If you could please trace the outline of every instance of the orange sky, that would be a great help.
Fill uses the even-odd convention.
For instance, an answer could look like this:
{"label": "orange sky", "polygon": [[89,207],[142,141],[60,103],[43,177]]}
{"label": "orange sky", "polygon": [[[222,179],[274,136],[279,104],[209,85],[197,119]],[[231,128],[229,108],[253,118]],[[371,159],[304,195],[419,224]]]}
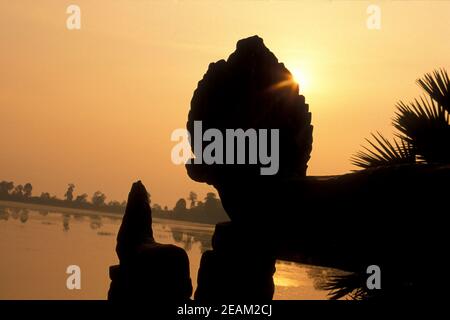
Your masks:
{"label": "orange sky", "polygon": [[[227,57],[233,51],[237,40],[256,34],[264,38],[266,44],[287,67],[298,69],[306,82],[304,92],[313,114],[314,142],[309,174],[320,175],[343,173],[352,169],[349,158],[372,131],[379,130],[389,136],[393,133],[390,121],[393,115],[395,102],[401,99],[410,100],[421,93],[414,80],[437,67],[445,67],[450,71],[450,2],[438,1],[163,1],[130,0],[101,1],[2,0],[0,8],[0,180],[13,180],[19,183],[33,182],[36,195],[45,190],[62,197],[68,182],[76,183],[75,193],[102,190],[111,199],[125,200],[131,182],[139,178],[148,186],[154,202],[172,207],[178,198],[187,196],[190,190],[197,191],[201,197],[210,189],[205,185],[190,181],[183,166],[174,166],[169,157],[174,143],[169,140],[172,130],[185,126],[191,96],[209,63]],[[382,11],[382,30],[370,30],[366,28],[367,6],[371,3],[379,4]],[[81,30],[69,31],[66,27],[66,7],[73,2],[81,7]]]}

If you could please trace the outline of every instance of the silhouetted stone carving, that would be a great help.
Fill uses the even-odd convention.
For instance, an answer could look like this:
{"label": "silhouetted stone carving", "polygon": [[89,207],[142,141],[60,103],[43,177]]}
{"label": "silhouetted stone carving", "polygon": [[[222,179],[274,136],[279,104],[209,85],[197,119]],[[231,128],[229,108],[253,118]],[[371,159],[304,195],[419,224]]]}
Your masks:
{"label": "silhouetted stone carving", "polygon": [[264,208],[254,208],[264,198],[263,192],[270,194],[274,183],[280,180],[305,177],[312,146],[312,135],[311,114],[303,96],[299,94],[299,87],[293,80],[292,75],[264,44],[261,38],[254,36],[238,41],[235,52],[231,54],[227,61],[223,60],[210,64],[207,72],[199,83],[191,101],[191,107],[188,117],[187,127],[193,140],[195,138],[194,121],[198,120],[202,121],[203,131],[212,128],[219,129],[224,135],[226,129],[279,129],[280,134],[279,149],[279,172],[272,176],[260,176],[260,164],[218,165],[186,164],[188,174],[193,180],[212,184],[218,191],[224,208],[231,220],[235,222],[241,221],[267,223],[273,214]]}
{"label": "silhouetted stone carving", "polygon": [[148,243],[153,244],[154,242],[152,227],[152,217],[149,199],[149,195],[144,185],[139,181],[132,185],[128,198],[127,205],[118,234],[117,239],[116,252],[121,263],[129,261],[135,257],[139,248],[144,244]]}
{"label": "silhouetted stone carving", "polygon": [[209,250],[203,253],[198,274],[198,288],[195,293],[195,299],[204,302],[220,302],[232,300],[236,301],[251,300],[259,301],[272,299],[274,292],[273,274],[275,273],[275,255],[266,252],[268,247],[261,242],[264,238],[254,239],[249,239],[248,234],[248,230],[230,222],[226,222],[217,224],[212,241],[213,250]]}
{"label": "silhouetted stone carving", "polygon": [[188,300],[192,293],[192,286],[190,277],[188,256],[184,250],[176,246],[168,244],[162,244],[155,242],[151,226],[152,222],[151,211],[149,203],[149,196],[143,184],[139,181],[134,183],[129,194],[126,211],[118,234],[116,251],[120,261],[120,265],[110,267],[110,277],[112,281],[108,295],[108,300],[119,301],[148,301],[150,304],[152,300],[170,302]]}
{"label": "silhouetted stone carving", "polygon": [[273,229],[270,223],[273,214],[274,202],[267,206],[267,201],[272,199],[274,185],[287,178],[305,178],[312,145],[312,134],[311,117],[304,96],[299,95],[299,87],[294,81],[291,74],[266,47],[261,38],[256,36],[238,41],[235,52],[226,61],[222,60],[211,64],[193,95],[187,125],[191,138],[195,140],[194,121],[202,121],[203,131],[212,128],[220,130],[225,137],[227,129],[278,129],[280,134],[279,147],[279,171],[273,176],[261,176],[260,170],[261,164],[220,165],[192,164],[186,165],[189,176],[196,181],[212,184],[218,191],[224,208],[232,221],[231,223],[217,225],[213,239],[213,250],[204,253],[198,276],[198,288],[195,295],[196,299],[203,300],[240,299],[272,299],[274,288],[272,276],[275,270],[276,242],[272,235]]}
{"label": "silhouetted stone carving", "polygon": [[[255,36],[238,41],[235,52],[230,55],[227,61],[223,60],[210,64],[208,70],[200,82],[192,97],[190,111],[188,117],[187,128],[194,140],[194,121],[201,120],[204,131],[210,128],[219,129],[225,136],[225,129],[280,129],[280,169],[275,177],[304,177],[312,146],[312,134],[311,117],[304,96],[300,95],[298,84],[294,82],[291,74],[285,67],[264,44],[261,38]],[[256,179],[260,177],[259,164],[253,165],[204,165],[194,164],[187,166],[188,174],[193,180],[210,184],[217,186],[226,181],[243,181],[247,179]]]}

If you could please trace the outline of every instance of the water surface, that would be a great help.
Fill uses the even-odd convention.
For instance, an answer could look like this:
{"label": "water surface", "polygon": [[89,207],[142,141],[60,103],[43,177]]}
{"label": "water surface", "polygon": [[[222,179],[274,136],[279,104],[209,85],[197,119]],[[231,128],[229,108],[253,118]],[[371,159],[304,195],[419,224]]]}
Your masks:
{"label": "water surface", "polygon": [[[40,206],[25,207],[12,203],[0,202],[0,299],[106,299],[110,281],[108,274],[108,266],[119,263],[115,251],[116,237],[122,218],[117,215],[88,212],[78,212],[71,209],[58,209]],[[318,286],[327,275],[339,273],[338,270],[281,261],[277,261],[275,279],[276,288],[274,299],[327,299],[327,292],[319,289]],[[202,252],[210,248],[210,240],[215,226],[167,220],[154,219],[154,235],[157,241],[164,243],[172,243],[185,249],[189,255],[192,282],[195,289],[199,264]],[[81,290],[67,290],[66,285],[66,267],[73,264],[81,267]]]}

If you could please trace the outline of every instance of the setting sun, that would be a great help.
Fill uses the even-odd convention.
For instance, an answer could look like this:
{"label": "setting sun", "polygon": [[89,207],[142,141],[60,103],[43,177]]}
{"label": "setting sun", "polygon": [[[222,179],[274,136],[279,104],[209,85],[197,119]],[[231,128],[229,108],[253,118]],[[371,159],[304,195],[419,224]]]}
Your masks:
{"label": "setting sun", "polygon": [[298,69],[296,68],[292,68],[290,69],[289,69],[293,77],[293,80],[297,83],[298,83],[300,88],[300,92],[304,92],[308,85],[308,82],[306,77],[305,74]]}

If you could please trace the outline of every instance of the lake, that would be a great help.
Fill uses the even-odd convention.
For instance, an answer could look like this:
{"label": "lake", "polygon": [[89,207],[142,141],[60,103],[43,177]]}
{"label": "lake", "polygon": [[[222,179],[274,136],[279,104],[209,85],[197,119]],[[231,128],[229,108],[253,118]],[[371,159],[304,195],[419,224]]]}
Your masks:
{"label": "lake", "polygon": [[[115,252],[116,238],[121,221],[121,217],[117,215],[55,208],[34,205],[29,206],[8,202],[0,202],[0,299],[106,299],[110,283],[108,272],[109,265],[118,264],[118,259]],[[277,261],[274,279],[276,287],[274,299],[327,299],[327,291],[320,290],[319,286],[327,276],[342,273],[338,270],[282,261]],[[157,242],[174,244],[185,249],[189,256],[192,282],[195,290],[201,253],[209,249],[214,226],[168,220],[154,219],[153,224],[154,235]],[[69,265],[78,265],[81,269],[81,290],[67,290],[66,285],[66,270]]]}

